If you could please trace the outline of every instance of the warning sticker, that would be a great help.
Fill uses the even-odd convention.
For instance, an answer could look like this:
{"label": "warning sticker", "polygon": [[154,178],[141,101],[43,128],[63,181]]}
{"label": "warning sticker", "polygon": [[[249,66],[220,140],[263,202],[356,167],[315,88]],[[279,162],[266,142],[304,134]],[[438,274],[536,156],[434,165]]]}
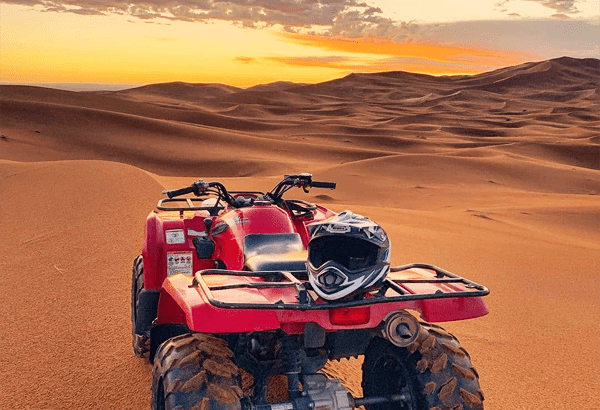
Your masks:
{"label": "warning sticker", "polygon": [[174,275],[180,273],[188,275],[193,275],[193,261],[192,252],[167,252],[167,273],[169,276]]}
{"label": "warning sticker", "polygon": [[180,244],[185,243],[185,237],[184,230],[182,229],[176,229],[172,230],[169,230],[165,231],[165,236],[167,244]]}

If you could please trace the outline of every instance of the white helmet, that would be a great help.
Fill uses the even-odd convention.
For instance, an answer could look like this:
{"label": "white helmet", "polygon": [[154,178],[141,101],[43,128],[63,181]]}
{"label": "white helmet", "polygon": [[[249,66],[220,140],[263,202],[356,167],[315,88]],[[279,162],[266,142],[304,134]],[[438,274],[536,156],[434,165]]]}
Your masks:
{"label": "white helmet", "polygon": [[366,217],[348,211],[344,211],[339,214],[326,220],[308,225],[311,236],[308,246],[308,270],[309,281],[317,294],[325,300],[335,300],[369,291],[382,283],[389,271],[390,263],[390,243],[384,229]]}

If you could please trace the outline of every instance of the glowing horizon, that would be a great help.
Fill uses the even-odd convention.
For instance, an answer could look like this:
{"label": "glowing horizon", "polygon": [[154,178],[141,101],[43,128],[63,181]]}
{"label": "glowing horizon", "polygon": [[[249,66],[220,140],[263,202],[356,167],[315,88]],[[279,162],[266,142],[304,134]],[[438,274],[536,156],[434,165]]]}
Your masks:
{"label": "glowing horizon", "polygon": [[[475,1],[467,16],[486,20],[455,21],[461,14],[445,8],[447,4],[438,0],[424,0],[429,8],[436,4],[440,6],[432,16],[436,23],[400,19],[399,14],[422,19],[422,10],[403,1],[370,0],[367,4],[353,0],[345,0],[325,5],[311,1],[295,0],[294,7],[281,6],[285,1],[261,1],[262,9],[252,8],[246,0],[210,0],[202,13],[191,9],[189,5],[201,4],[189,0],[159,1],[152,7],[133,1],[128,8],[116,9],[113,3],[94,0],[53,2],[54,9],[41,1],[2,0],[0,39],[0,82],[25,84],[52,83],[146,84],[179,81],[194,83],[218,83],[241,87],[280,81],[315,83],[342,77],[353,72],[406,71],[434,75],[471,75],[532,61],[539,61],[566,55],[573,57],[597,57],[598,26],[590,22],[595,16],[588,10],[589,2],[574,0],[570,9],[561,1],[515,0],[500,2]],[[516,9],[527,18],[514,18]],[[446,14],[449,21],[440,22]]]}

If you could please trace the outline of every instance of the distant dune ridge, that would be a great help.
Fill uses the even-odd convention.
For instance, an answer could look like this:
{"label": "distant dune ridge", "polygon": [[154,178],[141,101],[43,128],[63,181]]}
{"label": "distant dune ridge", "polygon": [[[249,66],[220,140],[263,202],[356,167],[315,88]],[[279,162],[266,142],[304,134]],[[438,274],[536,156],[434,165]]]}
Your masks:
{"label": "distant dune ridge", "polygon": [[[473,76],[436,77],[404,72],[357,74],[318,84],[271,83],[245,89],[219,84],[164,83],[117,91],[75,92],[33,86],[0,86],[0,371],[1,375],[0,404],[1,409],[148,409],[151,367],[134,357],[130,344],[129,294],[131,261],[142,249],[145,218],[161,197],[161,190],[187,186],[197,178],[222,180],[230,189],[269,190],[284,173],[313,172],[315,179],[338,182],[338,189],[295,193],[289,195],[324,204],[339,212],[346,208],[369,216],[384,226],[391,239],[394,264],[428,261],[487,285],[493,293],[485,299],[491,314],[478,320],[442,324],[459,337],[474,359],[486,398],[486,410],[542,409],[565,410],[595,410],[600,399],[600,371],[598,359],[600,306],[600,60],[564,58],[509,67]],[[327,373],[341,378],[354,394],[360,394],[360,359],[327,365]]]}
{"label": "distant dune ridge", "polygon": [[[116,160],[166,175],[209,176],[268,175],[274,165],[279,172],[292,161],[301,167],[316,162],[324,166],[383,156],[435,153],[446,158],[468,148],[520,152],[515,146],[526,145],[526,158],[534,154],[530,144],[538,144],[538,153],[547,161],[547,144],[553,144],[552,161],[572,163],[588,169],[600,169],[598,151],[577,148],[598,144],[598,124],[600,120],[598,79],[600,75],[599,60],[561,58],[549,61],[524,64],[474,76],[437,77],[401,72],[357,74],[315,85],[299,85],[283,82],[243,89],[219,84],[196,84],[178,83],[156,84],[115,92],[72,92],[21,86],[0,86],[2,129],[7,138],[2,145],[3,157],[21,160],[60,159],[72,158]],[[231,160],[231,151],[242,147],[246,153],[237,167],[218,165]],[[564,148],[566,154],[562,160],[556,145]],[[185,144],[186,150],[174,149],[176,144]],[[264,161],[269,167],[255,166]]]}

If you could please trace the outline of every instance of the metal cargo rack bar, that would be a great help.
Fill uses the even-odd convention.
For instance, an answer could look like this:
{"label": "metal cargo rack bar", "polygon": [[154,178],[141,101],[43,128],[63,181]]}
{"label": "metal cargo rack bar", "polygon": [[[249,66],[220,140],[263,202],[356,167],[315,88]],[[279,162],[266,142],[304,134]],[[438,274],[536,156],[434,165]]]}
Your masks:
{"label": "metal cargo rack bar", "polygon": [[[222,308],[249,309],[311,310],[322,310],[370,305],[380,303],[411,301],[429,299],[457,298],[468,297],[480,297],[488,295],[489,291],[486,287],[435,266],[427,264],[415,263],[391,268],[389,272],[399,272],[415,268],[425,269],[435,272],[435,277],[426,279],[416,279],[386,278],[380,289],[369,293],[370,297],[351,301],[336,301],[325,303],[317,303],[308,291],[313,289],[307,280],[307,271],[235,271],[215,269],[204,270],[196,272],[193,281],[193,286],[202,288],[211,305]],[[253,289],[278,288],[289,288],[295,288],[298,303],[286,303],[282,301],[273,303],[247,303],[225,302],[214,297],[213,291],[248,288]],[[470,290],[445,292],[439,289],[434,292],[424,293],[411,293],[401,285],[405,284],[446,284],[460,283]],[[209,275],[216,275],[252,277],[266,278],[264,282],[255,282],[209,286],[203,278]],[[388,290],[394,291],[396,295],[386,295]]]}
{"label": "metal cargo rack bar", "polygon": [[205,210],[209,210],[214,207],[205,207],[201,206],[202,202],[207,198],[166,198],[159,200],[157,205],[157,209],[164,211],[182,211]]}
{"label": "metal cargo rack bar", "polygon": [[[208,207],[201,206],[202,202],[209,198],[207,194],[200,197],[189,197],[167,198],[160,199],[157,205],[157,209],[164,211],[196,211],[200,210],[209,211],[216,208],[212,206]],[[239,195],[245,195],[256,196],[265,195],[261,192],[257,191],[231,191],[230,194],[234,196]],[[221,205],[217,207],[219,211],[225,208]]]}

